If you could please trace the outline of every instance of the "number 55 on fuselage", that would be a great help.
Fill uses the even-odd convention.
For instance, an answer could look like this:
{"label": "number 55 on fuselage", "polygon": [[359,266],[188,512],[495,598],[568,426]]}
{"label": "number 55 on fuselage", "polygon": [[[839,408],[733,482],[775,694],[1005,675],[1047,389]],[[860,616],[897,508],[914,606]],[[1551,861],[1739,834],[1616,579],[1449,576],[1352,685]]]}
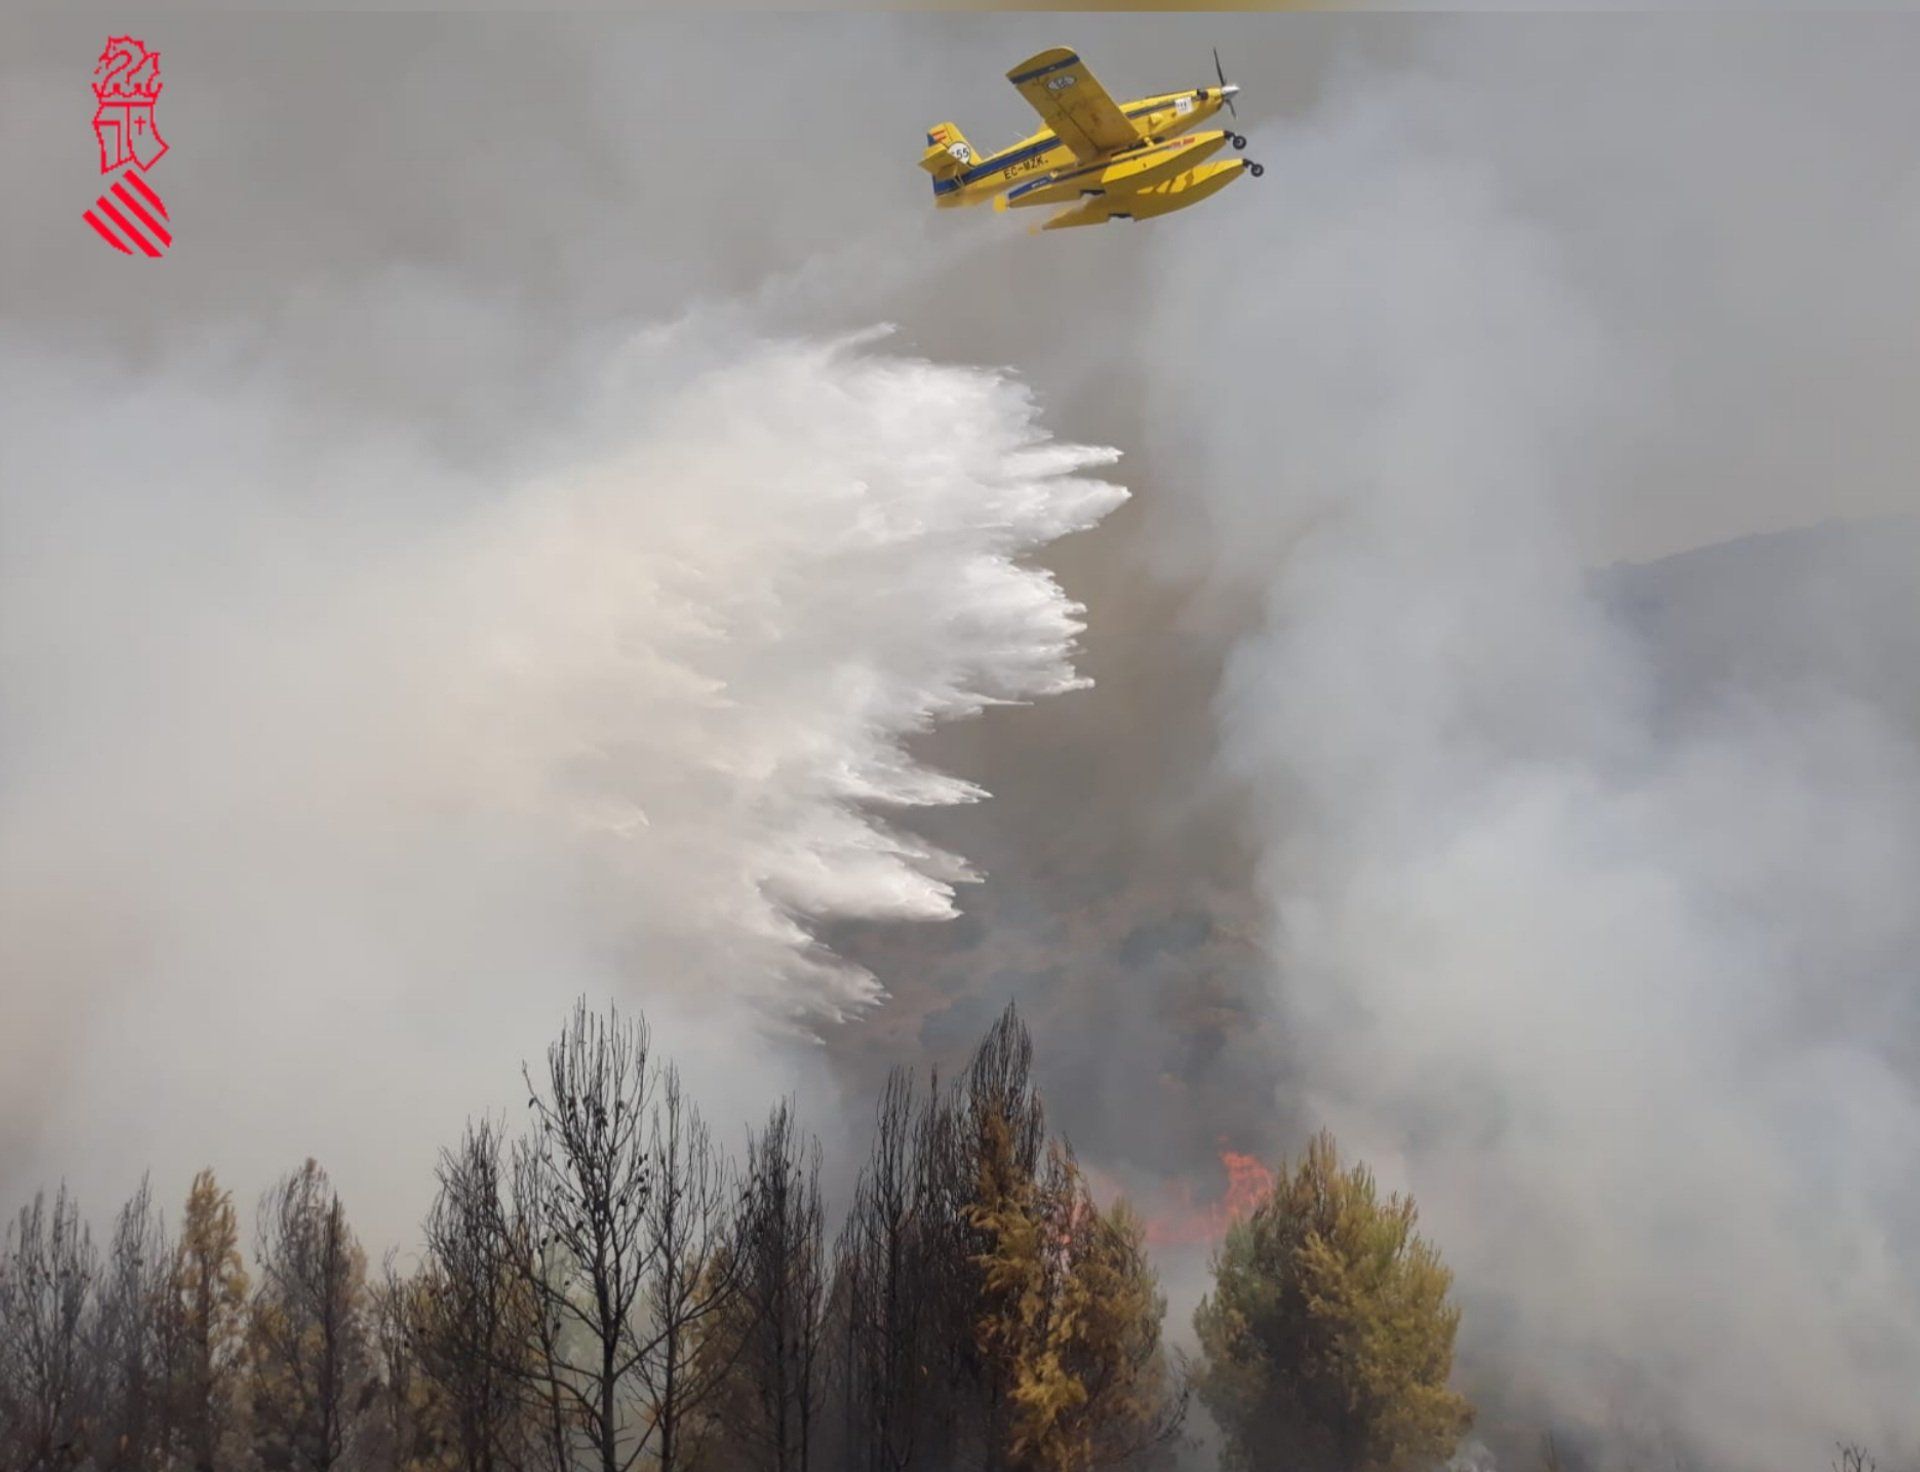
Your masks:
{"label": "number 55 on fuselage", "polygon": [[1237,158],[1208,162],[1226,143],[1243,149],[1247,139],[1228,130],[1192,131],[1231,101],[1238,88],[1226,82],[1215,53],[1219,85],[1157,95],[1118,105],[1070,48],[1051,48],[1012,68],[1007,77],[1047,124],[1042,130],[988,157],[978,157],[954,123],[941,123],[930,129],[920,166],[932,175],[936,204],[945,207],[974,204],[992,198],[997,209],[1067,204],[1076,206],[1047,220],[1044,228],[1098,224],[1113,218],[1148,218],[1184,208],[1219,191],[1245,171],[1259,177],[1262,166]]}

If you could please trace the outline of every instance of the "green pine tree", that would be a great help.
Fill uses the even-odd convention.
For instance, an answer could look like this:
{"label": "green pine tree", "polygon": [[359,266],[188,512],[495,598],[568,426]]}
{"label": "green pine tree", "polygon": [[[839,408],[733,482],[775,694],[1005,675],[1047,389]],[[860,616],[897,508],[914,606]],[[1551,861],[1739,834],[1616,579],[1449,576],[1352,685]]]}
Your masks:
{"label": "green pine tree", "polygon": [[1195,1313],[1203,1360],[1195,1388],[1227,1437],[1229,1465],[1245,1472],[1414,1472],[1447,1458],[1472,1422],[1471,1406],[1447,1386],[1460,1311],[1447,1302],[1452,1277],[1431,1245],[1415,1233],[1415,1203],[1396,1194],[1383,1201],[1364,1165],[1342,1170],[1332,1136],[1323,1132],[1250,1216],[1232,1225],[1215,1267],[1215,1289]]}

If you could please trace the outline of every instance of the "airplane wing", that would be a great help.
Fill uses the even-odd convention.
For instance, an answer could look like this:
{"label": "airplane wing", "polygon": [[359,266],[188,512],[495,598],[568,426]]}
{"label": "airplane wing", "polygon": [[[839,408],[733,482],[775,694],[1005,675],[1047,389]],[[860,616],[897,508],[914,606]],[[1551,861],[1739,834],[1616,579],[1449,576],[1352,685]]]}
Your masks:
{"label": "airplane wing", "polygon": [[1095,77],[1082,64],[1074,51],[1058,46],[1037,54],[1007,73],[1009,79],[1059,138],[1081,161],[1090,161],[1139,142],[1140,133]]}

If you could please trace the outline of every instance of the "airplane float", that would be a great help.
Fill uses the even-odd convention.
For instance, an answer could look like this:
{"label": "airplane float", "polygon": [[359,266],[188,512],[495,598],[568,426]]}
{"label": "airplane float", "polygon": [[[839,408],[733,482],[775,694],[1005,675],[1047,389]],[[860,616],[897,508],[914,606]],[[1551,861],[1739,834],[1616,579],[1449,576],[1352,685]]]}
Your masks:
{"label": "airplane float", "polygon": [[1046,127],[1007,148],[980,159],[955,124],[942,122],[929,130],[920,166],[931,174],[937,207],[972,205],[992,197],[996,210],[1065,204],[1075,205],[1045,221],[1044,229],[1100,224],[1114,218],[1147,219],[1188,207],[1224,188],[1245,171],[1259,178],[1263,166],[1238,158],[1207,161],[1227,144],[1242,150],[1248,140],[1231,130],[1191,131],[1225,106],[1237,120],[1232,98],[1239,89],[1226,81],[1217,50],[1213,53],[1220,84],[1117,103],[1070,48],[1049,48],[1012,69],[1007,78],[1039,114]]}

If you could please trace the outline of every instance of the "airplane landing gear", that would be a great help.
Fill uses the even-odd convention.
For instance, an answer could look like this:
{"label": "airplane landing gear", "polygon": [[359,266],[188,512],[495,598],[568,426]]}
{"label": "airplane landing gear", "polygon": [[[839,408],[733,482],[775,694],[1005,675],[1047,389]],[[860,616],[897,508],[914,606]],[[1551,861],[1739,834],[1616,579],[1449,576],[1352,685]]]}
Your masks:
{"label": "airplane landing gear", "polygon": [[1229,141],[1236,150],[1243,150],[1247,145],[1247,139],[1244,135],[1232,134]]}
{"label": "airplane landing gear", "polygon": [[1249,171],[1254,178],[1258,178],[1262,177],[1265,171],[1264,166],[1256,162],[1249,162]]}

